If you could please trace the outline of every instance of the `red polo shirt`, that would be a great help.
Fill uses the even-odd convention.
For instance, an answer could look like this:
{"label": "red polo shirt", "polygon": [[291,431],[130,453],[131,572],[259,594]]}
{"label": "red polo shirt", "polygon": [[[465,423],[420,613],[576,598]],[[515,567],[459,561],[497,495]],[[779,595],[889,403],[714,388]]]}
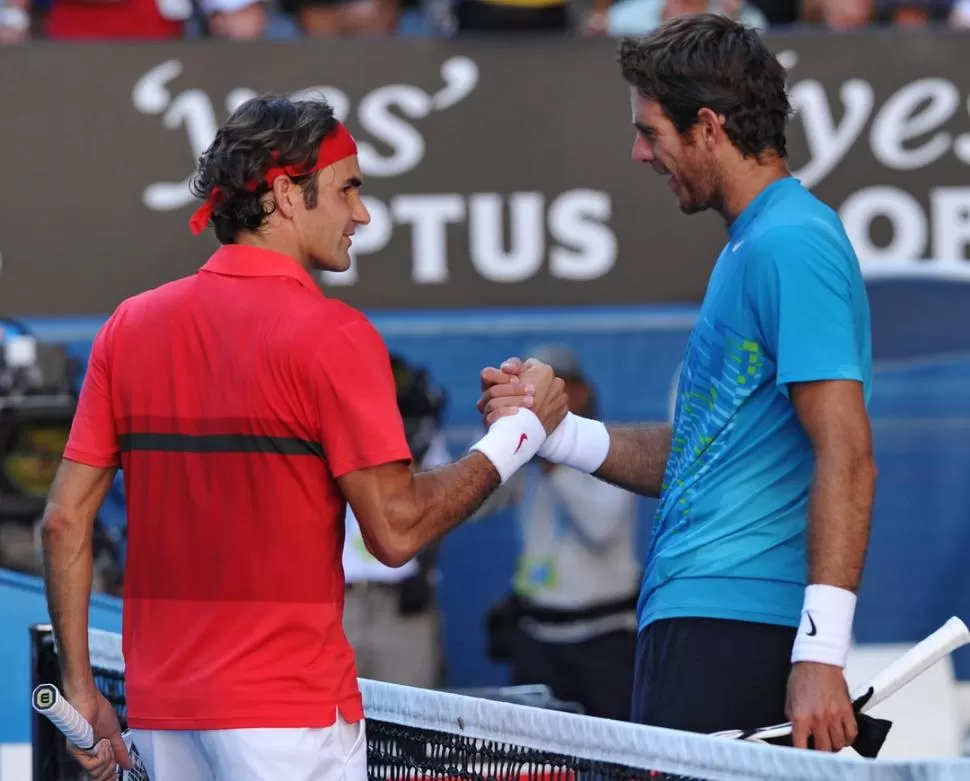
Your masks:
{"label": "red polo shirt", "polygon": [[146,729],[217,729],[263,727],[326,727],[334,722],[338,710],[350,722],[363,717],[353,654],[342,628],[344,581],[341,563],[345,505],[334,479],[353,471],[409,458],[388,352],[378,332],[361,313],[322,294],[308,273],[289,257],[254,248],[228,246],[219,250],[198,273],[124,301],[96,336],[65,457],[94,467],[123,467],[129,530],[123,621],[128,716],[131,727]]}

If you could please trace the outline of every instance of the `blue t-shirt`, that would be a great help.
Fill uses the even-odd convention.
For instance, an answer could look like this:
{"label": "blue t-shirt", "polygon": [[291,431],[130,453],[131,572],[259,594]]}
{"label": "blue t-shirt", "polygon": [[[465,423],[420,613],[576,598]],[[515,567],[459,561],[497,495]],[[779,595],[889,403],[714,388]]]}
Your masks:
{"label": "blue t-shirt", "polygon": [[718,258],[684,357],[677,396],[672,447],[653,527],[638,610],[640,629],[655,620],[679,617],[718,618],[798,626],[807,578],[806,534],[814,455],[787,394],[788,383],[825,380],[862,381],[868,403],[871,379],[871,338],[868,300],[858,261],[837,214],[790,176],[768,186],[729,227],[730,240]]}

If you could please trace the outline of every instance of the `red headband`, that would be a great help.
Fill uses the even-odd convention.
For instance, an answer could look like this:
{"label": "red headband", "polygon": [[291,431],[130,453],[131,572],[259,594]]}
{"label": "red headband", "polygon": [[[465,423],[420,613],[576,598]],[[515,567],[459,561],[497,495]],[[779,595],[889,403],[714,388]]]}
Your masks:
{"label": "red headband", "polygon": [[[296,177],[319,171],[343,159],[357,154],[357,146],[352,136],[342,123],[338,123],[337,128],[325,137],[321,143],[316,162],[311,168],[304,170],[296,166],[275,166],[267,170],[263,181],[266,186],[271,187],[276,179],[283,175]],[[219,187],[214,187],[205,202],[194,214],[189,223],[194,235],[199,235],[207,226],[221,193]],[[255,191],[259,185],[255,182],[249,182],[246,186],[247,190]],[[274,152],[273,156],[274,160],[279,154]]]}

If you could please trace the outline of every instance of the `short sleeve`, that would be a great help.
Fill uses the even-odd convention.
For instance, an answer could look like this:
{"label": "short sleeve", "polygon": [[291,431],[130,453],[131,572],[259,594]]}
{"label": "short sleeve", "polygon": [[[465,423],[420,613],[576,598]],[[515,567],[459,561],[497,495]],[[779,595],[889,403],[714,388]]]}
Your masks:
{"label": "short sleeve", "polygon": [[864,380],[860,349],[861,341],[849,265],[854,261],[836,243],[797,229],[776,228],[758,239],[748,271],[747,283],[766,349],[776,363],[777,383],[785,392],[790,383],[830,380]]}
{"label": "short sleeve", "polygon": [[411,455],[397,403],[396,390],[389,354],[381,336],[368,321],[361,319],[344,325],[325,342],[317,353],[313,369],[316,380],[321,426],[321,440],[331,473],[336,478],[351,472],[397,461],[411,461]]}
{"label": "short sleeve", "polygon": [[118,441],[113,408],[110,378],[110,337],[113,321],[109,320],[99,331],[93,343],[64,455],[67,459],[93,467],[106,468],[119,466],[120,462]]}

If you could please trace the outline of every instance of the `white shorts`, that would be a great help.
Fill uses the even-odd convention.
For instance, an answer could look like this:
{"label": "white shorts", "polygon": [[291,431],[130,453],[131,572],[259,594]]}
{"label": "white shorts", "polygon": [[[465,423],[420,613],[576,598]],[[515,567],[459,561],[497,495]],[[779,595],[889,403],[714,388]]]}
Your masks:
{"label": "white shorts", "polygon": [[188,731],[168,730],[132,730],[134,745],[142,759],[152,781],[305,781],[366,781],[366,722],[349,723],[338,715],[337,723],[326,728],[237,729]]}

